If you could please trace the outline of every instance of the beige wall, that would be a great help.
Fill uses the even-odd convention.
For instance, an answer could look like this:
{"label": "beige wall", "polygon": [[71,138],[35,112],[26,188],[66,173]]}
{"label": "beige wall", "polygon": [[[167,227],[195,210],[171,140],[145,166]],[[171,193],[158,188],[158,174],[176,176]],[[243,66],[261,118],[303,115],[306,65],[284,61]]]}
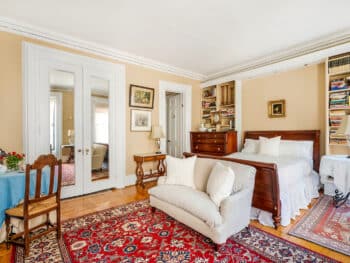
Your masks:
{"label": "beige wall", "polygon": [[[321,129],[321,153],[324,153],[325,111],[325,68],[324,64],[318,64],[290,71],[250,80],[243,81],[242,98],[242,127],[243,131],[254,130],[296,130]],[[268,118],[268,101],[273,100],[278,100],[281,99],[286,99],[286,118]]]}
{"label": "beige wall", "polygon": [[[86,55],[96,58],[100,57],[71,49],[27,38],[17,35],[5,32],[0,32],[0,115],[1,113],[0,145],[4,150],[11,151],[23,151],[22,128],[22,48],[22,41],[27,41],[47,46],[74,53]],[[200,120],[200,94],[199,81],[194,80],[134,65],[122,63],[126,65],[126,84],[127,96],[125,99],[128,105],[129,86],[131,83],[153,88],[155,88],[155,95],[154,108],[152,112],[152,124],[158,124],[158,92],[159,80],[163,80],[192,85],[192,128],[198,128]],[[127,105],[126,114],[126,162],[127,174],[134,173],[135,166],[133,160],[133,154],[154,151],[155,147],[154,141],[149,139],[149,132],[130,132],[130,109]],[[104,59],[117,63],[121,63],[110,59]]]}

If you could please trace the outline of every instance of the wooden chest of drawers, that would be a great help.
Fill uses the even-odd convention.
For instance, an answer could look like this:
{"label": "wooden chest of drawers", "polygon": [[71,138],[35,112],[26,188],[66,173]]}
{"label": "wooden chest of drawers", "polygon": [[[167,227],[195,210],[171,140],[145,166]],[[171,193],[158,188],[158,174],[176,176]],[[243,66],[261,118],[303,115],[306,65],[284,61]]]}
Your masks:
{"label": "wooden chest of drawers", "polygon": [[221,156],[236,152],[237,150],[237,131],[226,131],[224,132],[191,132],[191,149],[192,153],[200,153],[213,155],[217,155]]}

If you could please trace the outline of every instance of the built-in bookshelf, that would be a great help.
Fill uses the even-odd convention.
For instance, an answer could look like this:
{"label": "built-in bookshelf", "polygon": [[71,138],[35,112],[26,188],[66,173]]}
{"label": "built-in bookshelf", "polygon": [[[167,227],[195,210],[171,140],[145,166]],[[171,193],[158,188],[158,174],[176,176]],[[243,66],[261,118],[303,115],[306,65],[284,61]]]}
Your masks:
{"label": "built-in bookshelf", "polygon": [[224,131],[225,130],[235,129],[235,84],[234,80],[229,82],[207,87],[202,89],[202,107],[201,111],[202,124],[204,124],[204,127],[208,129]]}
{"label": "built-in bookshelf", "polygon": [[341,123],[343,117],[350,114],[350,53],[346,53],[328,58],[326,65],[326,83],[327,117],[326,146],[326,154],[347,154],[347,141],[345,136],[337,134],[337,131]]}

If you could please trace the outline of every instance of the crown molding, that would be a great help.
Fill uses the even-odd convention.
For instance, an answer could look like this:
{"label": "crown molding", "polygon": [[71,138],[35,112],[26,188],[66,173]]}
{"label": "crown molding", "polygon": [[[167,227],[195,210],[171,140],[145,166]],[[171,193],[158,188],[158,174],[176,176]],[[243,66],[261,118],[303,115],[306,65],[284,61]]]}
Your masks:
{"label": "crown molding", "polygon": [[[202,82],[201,86],[204,87],[240,78],[250,78],[256,75],[258,71],[260,75],[262,72],[269,73],[273,73],[277,71],[282,71],[275,67],[279,65],[285,68],[293,68],[302,66],[306,64],[311,64],[324,61],[327,57],[350,51],[350,29],[332,34],[298,45],[289,48],[269,55],[258,58],[213,74],[209,74],[206,79]],[[269,68],[272,70],[267,70]]]}
{"label": "crown molding", "polygon": [[17,34],[55,44],[82,51],[123,62],[132,64],[168,73],[179,76],[202,81],[201,87],[205,87],[211,85],[233,80],[245,79],[265,74],[269,74],[303,66],[306,64],[318,63],[330,56],[350,51],[350,29],[339,32],[329,35],[298,45],[289,48],[272,54],[248,61],[215,73],[206,75],[183,69],[140,56],[139,56],[91,42],[82,40],[71,36],[58,33],[0,16],[0,30]]}
{"label": "crown molding", "polygon": [[34,39],[40,40],[51,43],[86,52],[107,58],[113,59],[118,61],[132,64],[179,76],[197,80],[204,80],[206,76],[202,74],[173,66],[154,60],[139,56],[126,52],[111,48],[92,42],[79,39],[68,35],[62,34],[45,29],[33,26],[27,23],[21,22],[0,16],[0,30],[13,33]]}

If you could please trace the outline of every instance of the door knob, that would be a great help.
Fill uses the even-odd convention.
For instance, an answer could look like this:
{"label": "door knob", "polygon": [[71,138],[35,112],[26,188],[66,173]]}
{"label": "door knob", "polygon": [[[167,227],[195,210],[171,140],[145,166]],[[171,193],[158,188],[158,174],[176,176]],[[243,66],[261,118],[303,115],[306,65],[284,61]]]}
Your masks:
{"label": "door knob", "polygon": [[78,149],[77,152],[80,152],[78,153],[82,152],[82,149]]}
{"label": "door knob", "polygon": [[88,154],[90,150],[87,148],[85,149],[86,155]]}

